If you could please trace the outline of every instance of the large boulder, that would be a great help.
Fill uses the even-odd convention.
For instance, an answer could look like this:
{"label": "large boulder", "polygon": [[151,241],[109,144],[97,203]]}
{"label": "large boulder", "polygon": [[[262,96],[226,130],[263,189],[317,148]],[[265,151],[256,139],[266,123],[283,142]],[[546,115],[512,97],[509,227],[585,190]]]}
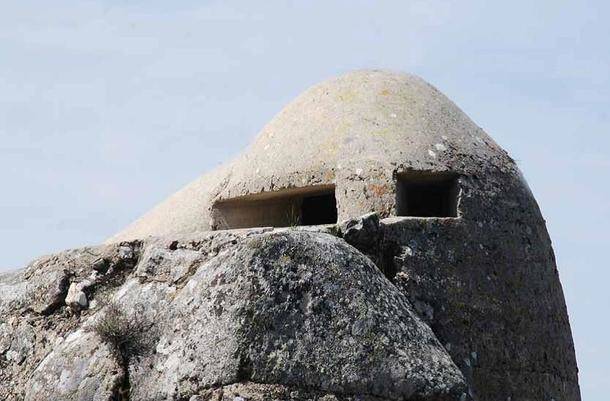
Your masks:
{"label": "large boulder", "polygon": [[[173,301],[162,306],[157,319],[163,322],[157,353],[138,364],[132,377],[135,393],[150,399],[180,399],[208,388],[248,380],[260,383],[272,383],[313,389],[340,394],[359,394],[395,399],[419,398],[458,399],[466,391],[462,375],[429,329],[414,313],[406,298],[383,275],[370,260],[343,241],[330,235],[295,231],[262,235],[239,243],[200,266],[180,291],[172,295]],[[138,287],[133,287],[127,303],[137,303],[141,298]]]}
{"label": "large boulder", "polygon": [[[70,251],[33,262],[25,271],[0,276],[0,311],[0,397],[9,400],[114,400],[127,393],[130,400],[153,400],[264,399],[387,400],[464,400],[469,398],[464,377],[428,326],[414,312],[406,296],[380,272],[370,259],[341,239],[325,233],[269,229],[232,232],[204,233],[186,238],[157,239]],[[129,331],[116,331],[132,342],[144,342],[137,355],[127,355],[119,339],[113,343],[107,333],[101,333],[98,324],[112,312],[122,314],[115,322],[129,322]],[[75,286],[86,294],[88,302],[75,307],[68,294]]]}

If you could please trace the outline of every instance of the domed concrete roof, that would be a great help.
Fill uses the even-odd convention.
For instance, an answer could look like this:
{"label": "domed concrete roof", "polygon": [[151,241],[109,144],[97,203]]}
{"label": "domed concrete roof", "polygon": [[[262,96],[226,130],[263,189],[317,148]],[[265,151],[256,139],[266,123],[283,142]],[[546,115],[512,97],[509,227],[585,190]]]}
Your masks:
{"label": "domed concrete roof", "polygon": [[263,128],[256,140],[234,166],[237,180],[246,175],[270,177],[280,172],[300,173],[307,171],[333,170],[345,160],[373,160],[385,163],[411,163],[428,168],[441,165],[435,155],[452,146],[474,154],[492,150],[481,147],[481,143],[493,143],[489,137],[479,128],[451,101],[432,86],[416,76],[382,71],[358,71],[328,80],[307,90],[288,105]]}
{"label": "domed concrete roof", "polygon": [[254,142],[235,160],[199,178],[175,194],[111,239],[112,241],[206,230],[213,228],[211,205],[215,202],[257,194],[271,193],[282,189],[341,184],[337,180],[358,178],[374,184],[373,190],[379,199],[363,202],[337,194],[337,207],[340,220],[376,210],[383,216],[392,216],[393,202],[385,197],[395,195],[387,183],[395,174],[406,171],[452,171],[479,168],[479,164],[511,167],[511,161],[501,149],[452,102],[435,88],[417,76],[402,73],[364,70],[349,73],[323,82],[307,90],[290,103],[264,127]]}

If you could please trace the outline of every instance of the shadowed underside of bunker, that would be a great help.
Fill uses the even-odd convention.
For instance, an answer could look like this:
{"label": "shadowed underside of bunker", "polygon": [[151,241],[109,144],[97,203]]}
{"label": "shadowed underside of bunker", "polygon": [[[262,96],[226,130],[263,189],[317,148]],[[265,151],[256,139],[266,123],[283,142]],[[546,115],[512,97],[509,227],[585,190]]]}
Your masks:
{"label": "shadowed underside of bunker", "polygon": [[357,71],[318,84],[297,97],[265,126],[255,141],[235,160],[197,179],[108,241],[112,242],[149,237],[178,235],[203,231],[251,227],[332,224],[375,212],[383,219],[384,231],[377,245],[383,254],[378,258],[392,264],[392,281],[409,299],[434,332],[468,380],[479,400],[580,400],[576,363],[565,303],[548,234],[538,206],[514,161],[452,102],[425,81],[411,75],[381,71]]}

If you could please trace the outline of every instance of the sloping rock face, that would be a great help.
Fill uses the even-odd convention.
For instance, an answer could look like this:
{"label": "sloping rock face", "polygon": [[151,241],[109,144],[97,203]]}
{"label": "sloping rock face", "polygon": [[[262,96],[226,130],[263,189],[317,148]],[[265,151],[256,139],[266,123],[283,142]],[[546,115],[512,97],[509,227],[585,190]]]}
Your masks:
{"label": "sloping rock face", "polygon": [[[92,332],[85,329],[85,322],[100,309],[96,304],[96,299],[115,290],[135,266],[140,250],[140,242],[119,245],[78,249],[38,259],[22,271],[0,275],[0,400],[110,400],[123,381],[124,372],[108,345]],[[65,304],[71,283],[80,283],[83,293],[90,296],[89,310],[73,309]]]}
{"label": "sloping rock face", "polygon": [[[470,400],[467,381],[425,321],[416,312],[405,293],[388,280],[371,259],[340,238],[321,231],[339,232],[332,227],[311,231],[262,229],[208,233],[188,237],[127,242],[66,252],[38,260],[20,272],[0,276],[0,398],[10,400],[229,400],[305,399],[346,400]],[[108,323],[130,321],[129,332]],[[122,318],[111,319],[111,313],[122,313]],[[108,336],[108,326],[115,335]]]}

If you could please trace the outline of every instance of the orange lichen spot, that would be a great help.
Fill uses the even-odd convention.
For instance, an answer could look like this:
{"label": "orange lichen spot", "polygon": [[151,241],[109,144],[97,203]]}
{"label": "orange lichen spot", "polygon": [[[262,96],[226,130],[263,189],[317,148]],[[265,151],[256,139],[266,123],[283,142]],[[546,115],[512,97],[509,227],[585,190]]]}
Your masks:
{"label": "orange lichen spot", "polygon": [[368,190],[374,194],[374,195],[379,197],[388,193],[389,189],[386,185],[370,184],[368,186]]}

